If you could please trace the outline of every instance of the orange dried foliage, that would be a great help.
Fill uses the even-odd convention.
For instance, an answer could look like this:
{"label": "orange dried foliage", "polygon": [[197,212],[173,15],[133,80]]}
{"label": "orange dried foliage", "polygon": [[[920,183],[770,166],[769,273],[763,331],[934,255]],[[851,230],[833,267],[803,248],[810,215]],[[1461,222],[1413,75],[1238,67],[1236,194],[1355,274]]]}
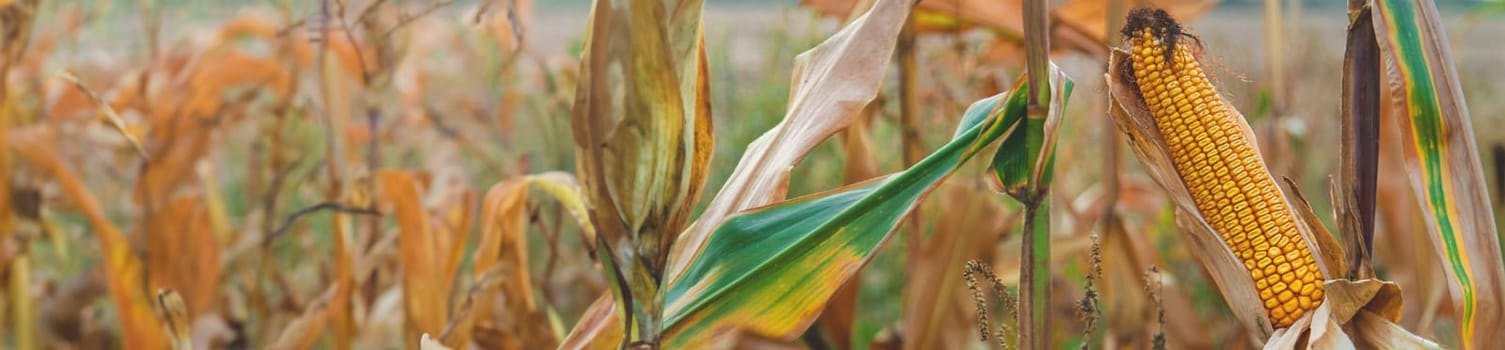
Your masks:
{"label": "orange dried foliage", "polygon": [[[485,196],[481,212],[481,232],[474,262],[475,280],[480,280],[486,272],[499,265],[504,266],[508,272],[500,286],[482,291],[478,302],[473,307],[478,310],[459,326],[459,336],[447,341],[450,346],[463,347],[472,334],[488,334],[491,339],[477,339],[477,342],[508,349],[520,349],[532,347],[553,348],[558,342],[548,327],[548,319],[537,305],[533,290],[533,285],[527,265],[528,186],[528,178],[515,178],[493,186]],[[505,303],[501,308],[494,306],[491,301],[499,289]],[[495,310],[504,310],[506,315],[493,314]]]}
{"label": "orange dried foliage", "polygon": [[[171,70],[189,71],[184,89],[165,89],[153,99],[146,145],[153,161],[144,171],[136,186],[135,199],[149,207],[167,201],[175,190],[187,183],[193,174],[193,165],[205,156],[212,148],[209,142],[216,126],[228,123],[226,116],[234,116],[225,100],[227,91],[237,87],[252,87],[265,88],[277,99],[285,99],[291,90],[291,73],[274,60],[232,50],[200,58],[193,67],[167,66]],[[128,104],[130,100],[117,98],[116,104]],[[136,96],[138,91],[119,96]]]}
{"label": "orange dried foliage", "polygon": [[[310,37],[308,32],[301,30],[295,30],[283,33],[285,25],[275,20],[256,15],[242,15],[230,20],[220,27],[218,42],[225,43],[240,37],[252,37],[276,44],[288,53],[299,68],[305,70],[311,69],[316,62],[315,55],[320,47]],[[338,63],[349,77],[362,77],[362,62],[376,62],[376,52],[367,46],[352,42],[350,37],[335,29],[331,29],[319,35],[321,40],[326,40],[330,49],[338,59]]]}
{"label": "orange dried foliage", "polygon": [[399,246],[398,259],[403,268],[402,281],[407,342],[416,344],[420,334],[440,334],[449,320],[448,303],[449,287],[458,269],[469,219],[467,213],[471,207],[468,203],[454,206],[455,210],[441,218],[430,218],[423,205],[424,182],[421,177],[409,172],[394,170],[381,170],[375,176],[380,186],[380,203],[391,208],[399,228]]}
{"label": "orange dried foliage", "polygon": [[142,259],[135,254],[125,236],[105,215],[93,195],[56,154],[56,140],[49,130],[41,126],[13,132],[10,136],[10,146],[20,158],[60,185],[66,194],[86,217],[95,231],[99,247],[103,254],[106,281],[115,304],[123,330],[123,346],[129,349],[161,349],[168,347],[168,340],[160,325],[151,305],[150,295],[144,288]]}
{"label": "orange dried foliage", "polygon": [[191,196],[178,199],[160,210],[150,214],[139,228],[135,235],[145,237],[147,244],[147,264],[153,289],[170,289],[179,291],[188,308],[188,315],[192,316],[210,311],[214,308],[220,276],[219,245],[213,234],[208,207],[201,196]]}

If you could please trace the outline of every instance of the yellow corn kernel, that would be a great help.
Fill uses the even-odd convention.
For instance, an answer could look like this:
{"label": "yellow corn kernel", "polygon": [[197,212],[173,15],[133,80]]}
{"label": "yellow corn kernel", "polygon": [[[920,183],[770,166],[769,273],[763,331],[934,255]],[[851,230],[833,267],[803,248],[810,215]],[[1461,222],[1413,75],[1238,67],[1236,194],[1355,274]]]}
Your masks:
{"label": "yellow corn kernel", "polygon": [[1167,144],[1173,162],[1204,218],[1243,262],[1255,284],[1271,321],[1276,328],[1286,328],[1322,302],[1324,279],[1276,184],[1265,172],[1265,165],[1241,130],[1242,119],[1231,113],[1232,107],[1220,99],[1192,53],[1190,40],[1169,40],[1181,33],[1164,33],[1169,29],[1144,28],[1128,33],[1132,45],[1131,64],[1138,89]]}

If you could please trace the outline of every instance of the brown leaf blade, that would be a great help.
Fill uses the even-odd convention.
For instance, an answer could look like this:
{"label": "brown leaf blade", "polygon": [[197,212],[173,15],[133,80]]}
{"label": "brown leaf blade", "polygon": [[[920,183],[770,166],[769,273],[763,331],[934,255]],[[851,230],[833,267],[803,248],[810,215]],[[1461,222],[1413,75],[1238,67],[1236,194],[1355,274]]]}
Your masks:
{"label": "brown leaf blade", "polygon": [[402,280],[403,300],[406,330],[410,342],[417,342],[417,336],[425,333],[436,334],[442,331],[447,319],[446,292],[448,280],[440,271],[439,253],[444,251],[437,241],[436,236],[431,230],[428,216],[422,205],[421,185],[418,178],[405,171],[384,170],[375,175],[381,190],[381,202],[391,206],[397,222],[399,246],[398,259],[403,268]]}
{"label": "brown leaf blade", "polygon": [[56,142],[49,129],[38,129],[46,126],[40,126],[11,133],[9,147],[14,150],[21,160],[37,168],[40,172],[59,184],[67,195],[87,218],[95,232],[102,255],[107,283],[124,330],[123,342],[126,347],[134,348],[158,349],[167,347],[169,343],[152,309],[152,301],[144,287],[143,263],[133,250],[125,236],[106,216],[92,193],[56,154]]}

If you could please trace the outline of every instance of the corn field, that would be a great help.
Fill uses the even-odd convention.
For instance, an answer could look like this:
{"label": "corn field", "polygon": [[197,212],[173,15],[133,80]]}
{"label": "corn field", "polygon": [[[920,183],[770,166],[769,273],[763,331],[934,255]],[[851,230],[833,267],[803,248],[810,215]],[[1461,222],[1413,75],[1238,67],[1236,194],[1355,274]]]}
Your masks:
{"label": "corn field", "polygon": [[1505,2],[1404,0],[1007,0],[539,0],[0,1],[0,348],[15,349],[1495,349],[1505,331],[1505,220],[1505,55]]}

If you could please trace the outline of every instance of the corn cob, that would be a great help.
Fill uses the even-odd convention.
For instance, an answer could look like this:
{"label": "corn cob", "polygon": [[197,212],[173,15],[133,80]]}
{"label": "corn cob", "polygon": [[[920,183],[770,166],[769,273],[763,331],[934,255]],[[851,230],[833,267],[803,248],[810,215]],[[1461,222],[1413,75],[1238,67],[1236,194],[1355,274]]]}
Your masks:
{"label": "corn cob", "polygon": [[1245,137],[1243,120],[1217,95],[1192,52],[1193,43],[1177,38],[1184,35],[1177,24],[1160,10],[1136,21],[1133,17],[1125,32],[1132,46],[1130,54],[1134,80],[1169,149],[1172,161],[1204,218],[1245,265],[1275,329],[1287,327],[1323,301],[1323,278],[1312,253],[1297,228],[1297,222],[1250,140]]}

